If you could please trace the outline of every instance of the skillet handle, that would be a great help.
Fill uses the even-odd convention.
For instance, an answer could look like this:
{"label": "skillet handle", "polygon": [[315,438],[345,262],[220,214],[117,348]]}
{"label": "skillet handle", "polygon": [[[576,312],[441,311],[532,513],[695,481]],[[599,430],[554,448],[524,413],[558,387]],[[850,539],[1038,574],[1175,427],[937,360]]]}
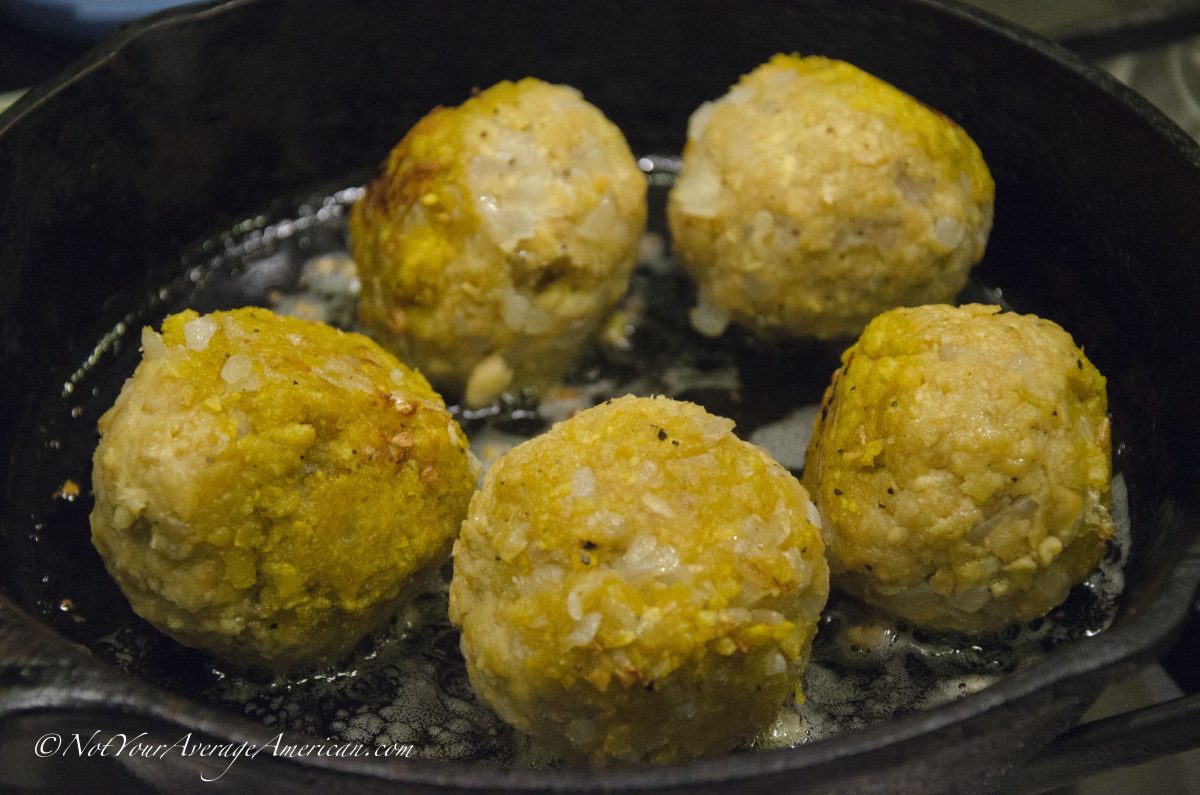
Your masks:
{"label": "skillet handle", "polygon": [[120,703],[121,677],[84,648],[62,639],[45,626],[28,616],[4,597],[0,595],[0,723],[19,713],[53,710],[112,710],[112,703]]}
{"label": "skillet handle", "polygon": [[1170,701],[1087,723],[1065,732],[1032,760],[1008,775],[1004,791],[1015,793],[1040,793],[1095,774],[1149,761],[1200,746],[1200,693],[1194,693]]}
{"label": "skillet handle", "polygon": [[[1009,774],[1004,781],[1003,792],[1036,793],[1059,787],[1066,781],[1074,781],[1098,773],[1130,766],[1200,747],[1200,677],[1195,668],[1196,655],[1200,652],[1200,601],[1193,601],[1189,615],[1178,638],[1159,662],[1186,695],[1176,699],[1118,714],[1078,726],[1061,735],[1029,762]],[[1200,555],[1192,554],[1191,561],[1200,564]]]}

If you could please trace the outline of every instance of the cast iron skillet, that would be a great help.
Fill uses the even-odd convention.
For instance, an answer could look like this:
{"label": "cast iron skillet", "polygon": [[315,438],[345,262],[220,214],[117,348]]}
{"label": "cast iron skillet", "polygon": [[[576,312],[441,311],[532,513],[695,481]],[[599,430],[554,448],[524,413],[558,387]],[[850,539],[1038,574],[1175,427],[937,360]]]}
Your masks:
{"label": "cast iron skillet", "polygon": [[[65,369],[84,361],[99,334],[123,318],[145,288],[177,276],[188,245],[301,191],[368,173],[405,129],[434,104],[459,102],[472,87],[529,74],[577,86],[622,128],[637,153],[679,151],[689,112],[776,51],[820,53],[854,62],[952,116],[976,137],[997,179],[997,221],[981,276],[1071,331],[1108,378],[1111,408],[1128,485],[1134,538],[1118,617],[1108,631],[1058,649],[1043,661],[963,700],[847,735],[786,751],[736,754],[675,767],[604,770],[504,770],[452,763],[311,758],[302,763],[264,758],[233,766],[223,784],[317,785],[336,792],[403,783],[426,790],[723,789],[771,792],[787,789],[928,791],[990,786],[1073,723],[1102,686],[1162,650],[1186,615],[1200,578],[1196,493],[1200,429],[1189,388],[1200,374],[1193,320],[1200,294],[1200,150],[1143,101],[1061,49],[964,7],[925,0],[670,1],[569,4],[543,0],[518,4],[365,0],[335,8],[319,0],[235,0],[159,16],[119,33],[56,82],[32,92],[0,119],[0,338],[4,501],[0,521],[0,716],[47,709],[79,713],[175,739],[182,728],[219,739],[262,743],[274,733],[127,675],[71,640],[78,635],[43,601],[38,545],[50,544],[85,577],[101,576],[85,531],[45,540],[33,522],[48,495],[30,493],[31,461],[49,460],[32,425],[40,401],[61,391]],[[144,767],[163,786],[204,788],[190,760]]]}

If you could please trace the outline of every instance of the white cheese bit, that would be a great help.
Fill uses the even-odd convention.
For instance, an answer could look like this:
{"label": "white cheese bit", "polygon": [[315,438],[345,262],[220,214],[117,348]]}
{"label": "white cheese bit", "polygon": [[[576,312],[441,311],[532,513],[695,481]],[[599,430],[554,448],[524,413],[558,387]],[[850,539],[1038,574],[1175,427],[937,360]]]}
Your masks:
{"label": "white cheese bit", "polygon": [[777,650],[773,650],[764,659],[764,667],[763,671],[765,676],[773,676],[785,673],[787,669],[787,664],[785,659],[781,653]]}
{"label": "white cheese bit", "polygon": [[738,85],[731,89],[724,98],[724,101],[734,104],[742,104],[748,101],[753,97],[754,91],[750,86],[742,85]]}
{"label": "white cheese bit", "polygon": [[329,383],[341,389],[370,393],[374,392],[374,381],[362,370],[362,363],[357,359],[351,356],[343,356],[327,360],[315,370],[316,374]]}
{"label": "white cheese bit", "polygon": [[955,593],[947,598],[952,607],[967,613],[976,613],[987,604],[991,597],[989,588],[980,586],[960,593]]}
{"label": "white cheese bit", "polygon": [[1041,541],[1038,547],[1038,556],[1040,563],[1044,566],[1049,566],[1059,555],[1063,550],[1063,545],[1060,539],[1055,536],[1050,536]]}
{"label": "white cheese bit", "polygon": [[788,560],[792,567],[796,577],[796,587],[801,588],[806,588],[810,583],[812,579],[812,572],[811,568],[803,558],[799,550],[793,548],[788,550],[783,554]]}
{"label": "white cheese bit", "polygon": [[701,426],[697,428],[700,438],[707,443],[715,443],[731,433],[735,427],[735,422],[730,419],[713,415],[698,419],[697,425]]}
{"label": "white cheese bit", "polygon": [[513,290],[508,290],[501,293],[502,317],[506,325],[515,332],[523,330],[530,305],[529,299],[520,293]]}
{"label": "white cheese bit", "polygon": [[246,381],[252,375],[252,363],[249,357],[241,354],[234,354],[225,361],[220,373],[221,378],[226,382],[232,385],[238,385]]}
{"label": "white cheese bit", "polygon": [[605,193],[600,202],[590,211],[577,228],[581,237],[596,242],[601,242],[613,239],[619,239],[625,236],[624,224],[609,194]]}
{"label": "white cheese bit", "polygon": [[706,101],[697,107],[689,119],[687,133],[687,137],[692,140],[696,140],[702,135],[710,120],[714,110],[714,103],[710,101]]}
{"label": "white cheese bit", "polygon": [[583,617],[582,598],[578,586],[569,592],[566,600],[567,612],[571,619],[578,621]]}
{"label": "white cheese bit", "polygon": [[669,504],[662,498],[653,494],[647,493],[642,496],[641,501],[644,506],[653,513],[668,518],[673,518],[676,514]]}
{"label": "white cheese bit", "polygon": [[754,216],[752,229],[749,243],[757,252],[764,253],[768,250],[768,238],[773,233],[775,224],[774,216],[766,210],[759,210]]}
{"label": "white cheese bit", "polygon": [[653,535],[640,535],[633,542],[622,557],[619,566],[627,576],[668,574],[678,568],[680,564],[678,552],[672,545],[658,545]]}
{"label": "white cheese bit", "polygon": [[530,301],[526,296],[514,290],[508,290],[501,293],[502,314],[505,324],[514,331],[532,334],[541,334],[548,330],[553,324],[554,319],[552,314]]}
{"label": "white cheese bit", "polygon": [[719,214],[721,194],[721,179],[710,164],[702,160],[688,165],[679,175],[673,193],[673,199],[682,213],[698,218],[716,218]]}
{"label": "white cheese bit", "polygon": [[217,324],[213,319],[207,316],[202,316],[194,319],[185,324],[183,330],[187,347],[195,351],[202,351],[206,349],[209,342],[217,329]]}
{"label": "white cheese bit", "polygon": [[141,337],[141,346],[143,354],[143,358],[147,360],[158,358],[166,353],[166,347],[160,335],[148,327],[143,329]]}
{"label": "white cheese bit", "polygon": [[811,500],[806,502],[805,508],[806,512],[806,516],[808,520],[816,529],[821,530],[823,527],[820,514],[814,503]]}
{"label": "white cheese bit", "polygon": [[124,505],[118,504],[114,510],[111,521],[113,528],[118,531],[127,529],[133,522],[136,516]]}
{"label": "white cheese bit", "polygon": [[935,239],[945,247],[953,249],[960,245],[964,239],[966,230],[963,224],[956,219],[948,216],[943,216],[938,218],[934,225],[933,232]]}
{"label": "white cheese bit", "polygon": [[569,647],[582,646],[592,641],[598,630],[601,620],[601,613],[592,611],[576,622],[574,629],[567,635],[565,639]]}
{"label": "white cheese bit", "polygon": [[625,535],[627,527],[626,519],[621,515],[615,512],[602,510],[589,515],[585,521],[589,536],[595,541],[604,542],[609,542],[621,539]]}
{"label": "white cheese bit", "polygon": [[467,454],[468,465],[471,477],[477,481],[476,488],[481,488],[482,484],[479,482],[484,471],[484,467],[481,461],[472,451],[468,449]]}
{"label": "white cheese bit", "polygon": [[596,484],[593,471],[587,467],[580,467],[573,472],[571,479],[571,491],[570,496],[573,498],[586,498],[594,496]]}
{"label": "white cheese bit", "polygon": [[528,543],[527,532],[528,528],[524,525],[519,524],[510,527],[504,535],[495,539],[495,547],[501,558],[506,562],[512,560],[525,549]]}

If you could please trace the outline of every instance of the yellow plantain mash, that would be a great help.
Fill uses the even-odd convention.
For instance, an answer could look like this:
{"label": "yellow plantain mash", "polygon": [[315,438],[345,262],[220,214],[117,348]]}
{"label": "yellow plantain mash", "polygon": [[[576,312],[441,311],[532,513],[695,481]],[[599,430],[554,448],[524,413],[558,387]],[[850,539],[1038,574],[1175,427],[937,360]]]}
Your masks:
{"label": "yellow plantain mash", "polygon": [[976,144],[953,121],[851,64],[825,58],[778,55],[749,74],[720,99],[702,104],[691,117],[681,173],[669,197],[668,214],[675,249],[699,285],[699,302],[691,317],[698,331],[716,336],[732,321],[763,337],[807,336],[826,338],[858,334],[873,316],[891,307],[951,301],[965,284],[969,270],[983,255],[993,216],[993,181]]}
{"label": "yellow plantain mash", "polygon": [[828,592],[828,572],[814,506],[799,483],[764,452],[732,435],[733,423],[684,401],[626,396],[585,411],[507,453],[490,468],[472,503],[454,552],[455,571],[450,593],[450,617],[462,631],[462,648],[474,690],[509,723],[541,739],[552,751],[602,764],[610,760],[668,762],[730,749],[761,731],[797,689]]}
{"label": "yellow plantain mash", "polygon": [[527,78],[515,83],[501,82],[453,108],[436,108],[418,122],[391,152],[381,174],[352,209],[350,220],[351,249],[363,284],[359,316],[368,330],[402,359],[421,369],[434,385],[478,407],[507,390],[546,387],[561,376],[625,292],[646,220],[646,181],[620,131],[574,89]]}
{"label": "yellow plantain mash", "polygon": [[230,660],[283,669],[334,660],[389,618],[402,598],[447,557],[475,485],[475,469],[463,435],[427,382],[365,337],[255,308],[199,316],[190,310],[165,319],[161,335],[145,328],[142,338],[143,359],[111,409],[100,420],[101,441],[94,455],[92,538],[107,567],[138,614],[174,639]]}
{"label": "yellow plantain mash", "polygon": [[1114,527],[1108,510],[1111,475],[1110,431],[1104,379],[1062,328],[1037,316],[1001,313],[997,306],[934,306],[888,311],[871,322],[857,342],[842,355],[843,364],[827,390],[807,455],[804,481],[820,505],[835,583],[866,601],[921,626],[973,632],[994,630],[1046,614],[1099,565]]}

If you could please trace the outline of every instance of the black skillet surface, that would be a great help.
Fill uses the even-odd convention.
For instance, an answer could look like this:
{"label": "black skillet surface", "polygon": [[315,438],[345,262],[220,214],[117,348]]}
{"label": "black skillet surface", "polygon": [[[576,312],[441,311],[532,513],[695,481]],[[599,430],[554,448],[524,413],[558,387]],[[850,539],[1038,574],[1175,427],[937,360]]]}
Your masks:
{"label": "black skillet surface", "polygon": [[[145,290],[171,282],[192,263],[180,257],[193,243],[302,193],[364,177],[407,127],[434,104],[458,102],[472,87],[529,74],[577,86],[622,128],[637,153],[677,153],[690,112],[775,51],[819,53],[852,61],[954,117],[979,141],[997,180],[997,222],[980,276],[1020,307],[1054,319],[1070,330],[1109,379],[1110,403],[1129,489],[1134,541],[1126,567],[1127,589],[1114,625],[971,697],[828,741],[779,752],[743,753],[672,768],[597,771],[500,769],[442,762],[310,759],[303,763],[261,758],[232,767],[224,784],[319,784],[336,792],[396,780],[440,789],[719,788],[767,792],[804,785],[832,791],[961,789],[987,784],[1070,725],[1103,684],[1161,649],[1185,615],[1200,575],[1196,509],[1200,429],[1188,390],[1200,371],[1193,316],[1200,299],[1200,152],[1146,104],[1060,50],[958,7],[927,2],[567,3],[361,2],[335,11],[320,2],[236,0],[207,10],[164,15],[116,36],[60,81],[31,93],[0,120],[0,317],[3,483],[0,539],[0,713],[53,707],[77,709],[175,740],[181,728],[219,738],[263,742],[274,733],[122,673],[71,641],[87,638],[45,600],[39,558],[48,543],[82,584],[106,587],[84,531],[48,539],[34,523],[48,496],[28,491],[46,473],[30,462],[52,461],[32,420],[86,358],[101,335],[146,301]],[[186,759],[141,770],[160,781],[203,788]]]}

